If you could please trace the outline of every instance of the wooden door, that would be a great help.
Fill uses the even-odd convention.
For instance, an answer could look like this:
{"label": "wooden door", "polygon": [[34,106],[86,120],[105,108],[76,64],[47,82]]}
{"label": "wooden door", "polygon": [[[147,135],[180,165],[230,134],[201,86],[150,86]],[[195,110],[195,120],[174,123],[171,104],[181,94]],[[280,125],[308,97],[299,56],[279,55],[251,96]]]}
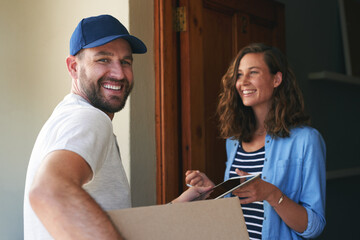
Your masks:
{"label": "wooden door", "polygon": [[[178,5],[185,8],[185,31],[177,33],[160,33],[164,45],[166,35],[173,44],[173,54],[171,59],[175,60],[172,68],[176,73],[170,73],[164,68],[163,73],[172,74],[166,79],[161,79],[162,86],[171,82],[176,89],[170,88],[172,94],[172,106],[179,109],[171,112],[158,111],[163,117],[167,115],[173,124],[172,128],[162,128],[157,125],[157,129],[162,129],[158,135],[163,136],[168,136],[173,133],[170,147],[176,154],[175,160],[170,156],[160,155],[161,162],[158,154],[158,203],[162,203],[170,200],[183,191],[184,182],[184,172],[189,169],[198,169],[204,172],[216,183],[222,181],[225,167],[226,156],[225,149],[225,141],[219,138],[217,117],[215,112],[218,100],[221,77],[225,72],[231,60],[242,47],[252,42],[262,42],[276,46],[283,50],[285,49],[284,28],[284,9],[282,4],[268,0],[179,0]],[[158,152],[167,147],[167,143],[158,140]],[[165,10],[166,0],[162,1],[163,7],[158,9]],[[166,182],[169,178],[177,179],[172,183]],[[159,57],[160,63],[170,64]],[[176,120],[171,118],[168,114],[175,114]],[[166,89],[163,93],[157,91],[157,96],[165,93]],[[164,16],[162,25],[166,25]],[[178,3],[172,1],[173,6]],[[173,146],[176,141],[177,147]]]}

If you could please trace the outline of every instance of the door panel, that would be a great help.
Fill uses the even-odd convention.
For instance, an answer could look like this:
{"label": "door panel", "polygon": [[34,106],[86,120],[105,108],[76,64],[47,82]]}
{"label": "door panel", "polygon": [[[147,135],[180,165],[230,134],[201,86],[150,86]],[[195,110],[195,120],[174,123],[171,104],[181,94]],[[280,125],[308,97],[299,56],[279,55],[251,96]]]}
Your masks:
{"label": "door panel", "polygon": [[204,76],[203,80],[204,98],[203,100],[205,128],[205,150],[204,169],[200,169],[203,171],[216,183],[221,182],[225,166],[226,153],[225,150],[225,141],[219,138],[218,123],[216,112],[221,79],[234,54],[234,45],[233,41],[234,37],[233,24],[233,15],[231,12],[219,11],[212,9],[204,8],[203,13],[204,24],[203,31],[203,56]]}

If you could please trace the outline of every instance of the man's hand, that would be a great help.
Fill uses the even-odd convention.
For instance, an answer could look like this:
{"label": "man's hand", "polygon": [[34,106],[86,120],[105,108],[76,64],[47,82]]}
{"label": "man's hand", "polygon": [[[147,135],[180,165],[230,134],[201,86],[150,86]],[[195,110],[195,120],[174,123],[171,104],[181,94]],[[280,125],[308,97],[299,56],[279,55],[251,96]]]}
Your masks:
{"label": "man's hand", "polygon": [[213,187],[212,186],[208,186],[206,187],[191,187],[185,191],[177,198],[172,201],[172,203],[184,202],[188,202],[200,196],[200,194],[209,190]]}

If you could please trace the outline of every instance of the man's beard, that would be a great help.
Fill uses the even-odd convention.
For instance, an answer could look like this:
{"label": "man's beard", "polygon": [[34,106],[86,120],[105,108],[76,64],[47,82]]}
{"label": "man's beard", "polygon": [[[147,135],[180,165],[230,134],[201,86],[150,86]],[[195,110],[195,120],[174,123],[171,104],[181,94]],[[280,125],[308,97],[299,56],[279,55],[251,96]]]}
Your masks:
{"label": "man's beard", "polygon": [[[115,113],[123,109],[125,105],[127,98],[129,95],[133,87],[133,84],[130,85],[128,80],[127,79],[119,80],[108,78],[100,78],[97,82],[97,84],[92,83],[88,85],[80,84],[83,86],[81,86],[88,99],[93,106],[107,113]],[[123,95],[122,97],[116,96],[111,96],[112,100],[117,100],[118,104],[111,104],[111,101],[106,100],[104,96],[101,93],[101,82],[104,80],[116,82],[122,82],[124,86],[123,87]]]}

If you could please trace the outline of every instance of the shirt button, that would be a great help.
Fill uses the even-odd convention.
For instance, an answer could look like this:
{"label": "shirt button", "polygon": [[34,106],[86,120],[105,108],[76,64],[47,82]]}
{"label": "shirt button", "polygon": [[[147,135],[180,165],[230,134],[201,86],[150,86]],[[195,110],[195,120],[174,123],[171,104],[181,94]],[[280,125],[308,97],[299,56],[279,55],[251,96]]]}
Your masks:
{"label": "shirt button", "polygon": [[266,179],[266,176],[264,176],[263,179]]}
{"label": "shirt button", "polygon": [[267,158],[263,159],[266,161],[267,161]]}
{"label": "shirt button", "polygon": [[269,143],[269,140],[265,141],[268,143]]}

